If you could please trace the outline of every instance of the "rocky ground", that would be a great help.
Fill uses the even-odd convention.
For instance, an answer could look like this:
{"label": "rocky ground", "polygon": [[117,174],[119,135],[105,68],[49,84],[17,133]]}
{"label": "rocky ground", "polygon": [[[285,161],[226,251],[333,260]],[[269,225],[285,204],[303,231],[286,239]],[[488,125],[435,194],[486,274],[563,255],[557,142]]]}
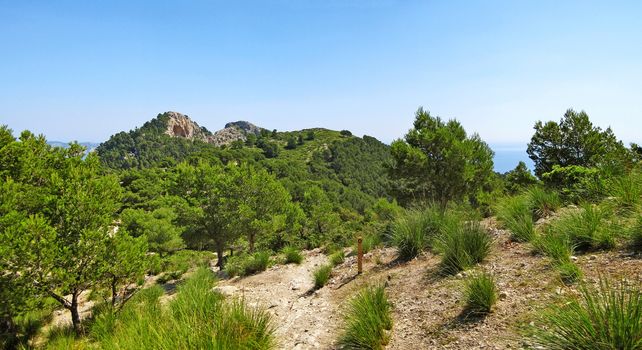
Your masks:
{"label": "rocky ground", "polygon": [[[276,266],[263,273],[245,278],[222,281],[219,285],[225,293],[243,297],[251,303],[267,307],[274,316],[281,349],[333,349],[340,334],[342,320],[341,313],[346,301],[364,285],[370,283],[386,283],[389,299],[393,305],[393,329],[388,349],[521,349],[527,346],[520,335],[520,328],[530,323],[538,311],[576,291],[576,286],[565,286],[559,279],[557,272],[550,267],[546,258],[533,255],[529,245],[510,242],[509,232],[497,228],[494,220],[486,220],[485,224],[494,237],[494,248],[490,257],[475,270],[445,277],[438,274],[439,256],[426,254],[409,262],[398,263],[394,248],[379,249],[365,255],[364,274],[356,276],[356,257],[348,257],[345,262],[335,268],[331,282],[319,291],[308,293],[312,286],[312,270],[327,260],[319,251],[306,252],[305,262],[300,265]],[[580,255],[575,259],[589,281],[595,281],[601,276],[642,280],[642,257],[618,251]],[[492,314],[484,318],[467,317],[464,313],[463,288],[465,276],[482,270],[492,272],[500,291],[500,298]]]}

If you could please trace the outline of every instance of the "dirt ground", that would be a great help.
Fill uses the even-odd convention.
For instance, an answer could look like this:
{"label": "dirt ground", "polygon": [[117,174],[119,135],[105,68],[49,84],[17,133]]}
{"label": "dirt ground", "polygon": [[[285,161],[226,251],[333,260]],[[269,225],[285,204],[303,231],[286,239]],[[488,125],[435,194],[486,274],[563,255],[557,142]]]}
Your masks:
{"label": "dirt ground", "polygon": [[[497,228],[493,220],[484,221],[494,238],[494,249],[486,261],[474,270],[447,277],[438,275],[439,257],[431,254],[426,254],[409,262],[398,263],[394,248],[379,249],[365,255],[364,274],[356,275],[356,257],[348,257],[345,262],[334,269],[331,281],[319,291],[312,292],[312,270],[326,261],[326,257],[318,251],[305,252],[305,261],[300,265],[275,266],[263,273],[245,278],[222,281],[218,284],[226,293],[243,297],[250,303],[267,307],[274,316],[280,349],[336,349],[336,341],[340,335],[342,322],[341,312],[347,300],[367,283],[385,283],[389,299],[393,305],[393,329],[387,349],[521,349],[527,346],[520,335],[520,327],[528,324],[539,310],[576,292],[576,286],[565,286],[545,258],[533,255],[529,245],[510,242],[509,232]],[[601,276],[642,280],[642,257],[618,251],[580,255],[575,259],[588,281],[595,281]],[[492,313],[484,318],[467,317],[464,313],[463,286],[467,275],[481,270],[493,273],[500,292],[500,299]]]}

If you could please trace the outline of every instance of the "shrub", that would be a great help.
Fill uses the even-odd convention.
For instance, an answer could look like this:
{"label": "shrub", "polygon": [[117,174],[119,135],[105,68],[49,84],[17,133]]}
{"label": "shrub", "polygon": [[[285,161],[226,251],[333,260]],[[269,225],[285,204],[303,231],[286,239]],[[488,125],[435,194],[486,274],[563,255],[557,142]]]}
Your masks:
{"label": "shrub", "polygon": [[442,260],[441,265],[443,272],[450,274],[454,274],[460,271],[467,269],[484,260],[490,252],[492,244],[492,238],[484,228],[478,222],[466,222],[455,228],[449,229],[440,236],[438,243],[438,249],[442,255]]}
{"label": "shrub", "polygon": [[563,234],[567,236],[571,244],[579,251],[584,251],[594,249],[609,249],[615,247],[615,238],[613,230],[608,221],[610,217],[610,213],[607,208],[600,207],[586,203],[579,212],[569,214],[554,221],[551,226],[551,230],[559,234]]}
{"label": "shrub", "polygon": [[529,206],[535,219],[543,218],[548,216],[559,209],[561,205],[561,201],[557,192],[549,191],[537,186],[529,188],[526,194],[529,202]]}
{"label": "shrub", "polygon": [[330,255],[329,259],[332,266],[336,266],[342,264],[345,260],[345,254],[343,250],[337,250],[337,251]]}
{"label": "shrub", "polygon": [[257,252],[252,255],[241,255],[230,257],[226,263],[225,268],[226,273],[230,276],[246,276],[266,270],[270,263],[270,252]]}
{"label": "shrub", "polygon": [[594,288],[583,285],[580,290],[581,294],[580,300],[572,299],[560,306],[553,306],[542,314],[540,324],[529,328],[528,335],[533,345],[551,349],[640,349],[642,345],[642,293],[638,287],[631,287],[622,282],[618,286],[612,287],[607,280],[601,280],[598,287]]}
{"label": "shrub", "polygon": [[323,265],[319,267],[313,272],[314,283],[314,287],[315,289],[319,289],[323,287],[328,281],[331,275],[332,271],[332,266],[330,265]]}
{"label": "shrub", "polygon": [[503,227],[511,231],[511,239],[520,242],[527,242],[533,239],[535,232],[533,216],[530,206],[530,201],[527,196],[521,195],[522,196],[509,197],[505,198],[499,202],[496,208],[497,216]]}
{"label": "shrub", "polygon": [[605,186],[600,173],[600,170],[596,168],[590,168],[574,165],[567,166],[563,167],[558,165],[554,165],[552,171],[542,174],[542,180],[547,186],[557,189],[566,200],[577,203],[581,201],[596,201],[603,197],[605,190]]}
{"label": "shrub", "polygon": [[156,281],[157,283],[164,284],[170,281],[180,279],[184,272],[176,270],[178,271],[174,271],[166,272],[159,276],[157,280]]}
{"label": "shrub", "polygon": [[388,300],[383,286],[368,286],[362,290],[349,302],[347,310],[344,317],[345,322],[342,335],[340,336],[339,343],[343,349],[381,349],[388,343],[389,338],[385,331],[392,329],[392,319],[390,313],[391,306]]}
{"label": "shrub", "polygon": [[285,263],[288,264],[290,263],[299,264],[303,261],[303,256],[297,248],[290,246],[283,248],[283,253],[285,257]]}
{"label": "shrub", "polygon": [[474,275],[467,280],[465,285],[466,309],[469,313],[476,314],[486,314],[491,312],[492,308],[497,301],[498,297],[497,288],[493,277],[489,274],[485,273]]}
{"label": "shrub", "polygon": [[[177,295],[166,308],[160,305],[158,297],[163,292],[161,288],[141,291],[117,315],[115,320],[99,316],[91,328],[100,349],[183,349],[188,348],[211,349],[270,349],[275,347],[274,329],[270,316],[266,311],[249,308],[243,301],[225,301],[222,295],[211,291],[214,281],[212,274],[208,269],[201,268],[183,284],[179,286]],[[95,327],[103,330],[93,331]]]}

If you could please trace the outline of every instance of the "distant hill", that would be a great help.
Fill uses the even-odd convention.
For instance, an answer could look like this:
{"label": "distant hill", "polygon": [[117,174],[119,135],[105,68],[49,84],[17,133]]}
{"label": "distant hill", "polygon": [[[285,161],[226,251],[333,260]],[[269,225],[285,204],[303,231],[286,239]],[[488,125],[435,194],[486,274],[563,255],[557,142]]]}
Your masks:
{"label": "distant hill", "polygon": [[361,203],[371,202],[375,198],[387,196],[387,180],[385,164],[391,160],[389,146],[370,136],[355,137],[348,131],[337,131],[319,128],[283,132],[273,131],[242,121],[227,123],[223,129],[213,132],[200,125],[187,116],[176,112],[165,112],[138,128],[127,132],[119,132],[95,149],[105,165],[116,170],[162,166],[170,166],[179,162],[195,158],[206,159],[224,164],[230,161],[249,162],[268,169],[283,181],[294,197],[301,196],[311,182],[335,196],[337,201],[350,197],[350,202]]}

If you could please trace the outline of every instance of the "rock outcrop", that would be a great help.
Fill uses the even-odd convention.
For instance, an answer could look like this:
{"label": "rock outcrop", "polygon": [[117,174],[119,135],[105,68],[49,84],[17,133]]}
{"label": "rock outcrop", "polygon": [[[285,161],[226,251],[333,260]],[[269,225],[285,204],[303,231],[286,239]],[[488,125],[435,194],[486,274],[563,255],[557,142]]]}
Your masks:
{"label": "rock outcrop", "polygon": [[213,133],[209,132],[206,128],[201,127],[187,116],[177,112],[170,111],[163,114],[168,118],[166,124],[167,127],[165,132],[168,136],[185,138],[193,140],[199,140],[219,146],[228,145],[235,141],[245,141],[248,134],[260,135],[262,129],[251,123],[246,121],[241,121],[226,123],[225,128]]}
{"label": "rock outcrop", "polygon": [[187,116],[177,112],[170,111],[163,114],[168,118],[166,123],[167,127],[165,132],[168,136],[187,138],[193,140],[198,140],[206,142],[210,142],[212,135],[207,129],[201,127]]}

